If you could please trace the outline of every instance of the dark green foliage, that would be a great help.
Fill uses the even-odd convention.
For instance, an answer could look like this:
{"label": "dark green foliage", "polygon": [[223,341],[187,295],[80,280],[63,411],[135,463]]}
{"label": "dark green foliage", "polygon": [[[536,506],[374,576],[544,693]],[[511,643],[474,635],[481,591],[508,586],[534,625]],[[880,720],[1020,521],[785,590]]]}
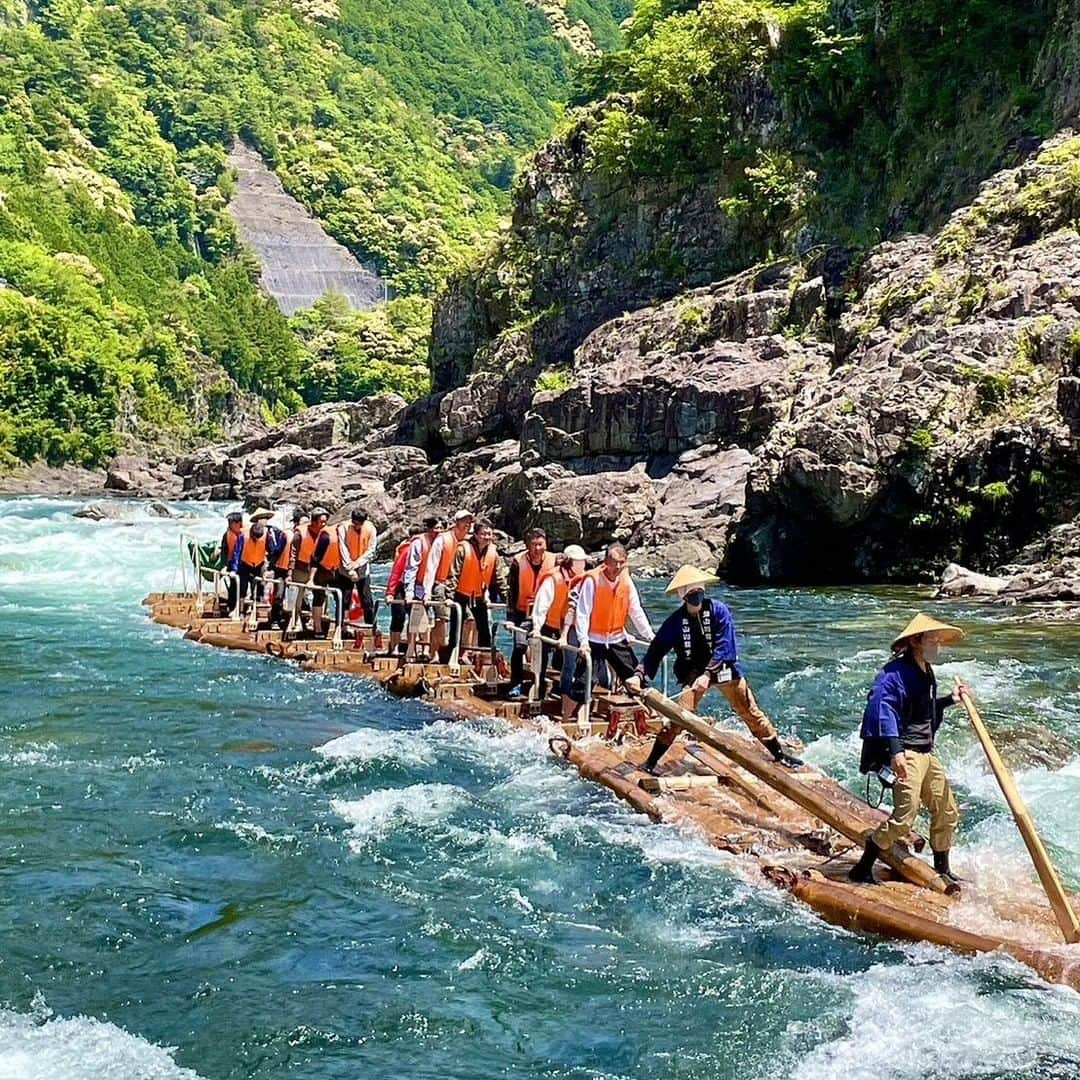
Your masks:
{"label": "dark green foliage", "polygon": [[[0,5],[0,464],[36,458],[97,464],[128,437],[177,445],[211,435],[243,392],[271,418],[308,403],[393,389],[413,398],[427,387],[425,353],[431,304],[408,294],[428,295],[500,220],[520,151],[548,132],[574,62],[540,10],[522,0],[397,0],[372,4],[346,0],[338,20],[333,0],[256,3],[241,0],[35,1],[26,22],[20,5]],[[386,274],[405,298],[376,313],[353,315],[328,301],[298,319],[295,332],[256,287],[257,268],[240,249],[225,207],[234,182],[226,167],[227,148],[238,136],[257,146],[285,183],[354,253]],[[621,0],[575,0],[575,16],[595,26],[599,40],[615,45]]]}
{"label": "dark green foliage", "polygon": [[[636,7],[624,50],[607,55],[581,71],[575,102],[610,96],[605,115],[590,138],[596,167],[609,173],[664,176],[702,175],[720,170],[733,180],[733,196],[722,205],[727,213],[750,215],[780,240],[802,221],[826,228],[843,241],[869,242],[900,225],[932,224],[974,191],[975,185],[999,164],[1011,141],[1023,133],[1046,134],[1049,110],[1045,94],[1033,87],[1035,64],[1051,30],[1054,7],[1048,0],[1016,5],[993,0],[916,0],[912,2],[835,4],[822,0],[708,0],[696,5],[678,0],[643,0]],[[759,145],[755,132],[763,124],[771,129],[769,147]]]}

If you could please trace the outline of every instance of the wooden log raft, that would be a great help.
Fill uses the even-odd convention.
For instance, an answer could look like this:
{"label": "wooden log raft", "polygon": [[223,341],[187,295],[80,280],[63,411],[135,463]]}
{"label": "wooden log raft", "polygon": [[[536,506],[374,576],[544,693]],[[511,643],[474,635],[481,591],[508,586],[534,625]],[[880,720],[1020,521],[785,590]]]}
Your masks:
{"label": "wooden log raft", "polygon": [[[645,689],[640,696],[648,706],[769,785],[789,799],[810,812],[841,834],[856,843],[863,843],[868,831],[860,817],[839,801],[826,797],[785,767],[774,763],[762,752],[737,735],[716,730],[711,724],[654,689]],[[882,851],[881,857],[893,870],[912,883],[943,893],[956,892],[956,886],[934,871],[932,867],[912,854],[904,845],[896,844],[888,851]]]}

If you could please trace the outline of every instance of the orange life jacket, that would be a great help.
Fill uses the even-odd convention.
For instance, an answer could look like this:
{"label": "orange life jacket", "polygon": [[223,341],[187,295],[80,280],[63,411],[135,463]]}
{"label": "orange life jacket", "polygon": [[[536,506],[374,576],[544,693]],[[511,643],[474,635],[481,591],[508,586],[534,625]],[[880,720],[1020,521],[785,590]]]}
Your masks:
{"label": "orange life jacket", "polygon": [[544,572],[553,569],[556,563],[555,553],[546,552],[542,558],[540,570],[535,571],[526,551],[516,557],[518,571],[517,578],[517,610],[522,611],[527,615],[531,614],[533,603],[540,578]]}
{"label": "orange life jacket", "polygon": [[297,530],[294,529],[291,534],[287,535],[286,541],[276,559],[274,565],[276,569],[284,570],[288,570],[290,562],[292,548],[297,538]]}
{"label": "orange life jacket", "polygon": [[246,566],[254,568],[261,566],[266,557],[268,535],[266,531],[258,538],[253,537],[249,531],[244,537],[244,542],[240,557],[240,561]]}
{"label": "orange life jacket", "polygon": [[309,524],[302,534],[296,559],[297,568],[306,569],[311,565],[316,543],[323,529],[314,530],[313,526]]}
{"label": "orange life jacket", "polygon": [[[451,542],[444,541],[440,560],[435,575],[435,583],[440,584],[446,582],[450,575],[457,546],[451,530],[447,530],[442,536],[450,538]],[[425,573],[426,571],[426,560],[425,562]]]}
{"label": "orange life jacket", "polygon": [[228,529],[223,536],[223,558],[226,568],[231,560],[235,549],[238,538],[241,534],[235,533]]}
{"label": "orange life jacket", "polygon": [[460,547],[464,549],[464,559],[457,587],[457,592],[471,599],[478,597],[486,590],[490,588],[497,565],[498,553],[494,543],[488,545],[482,557],[478,557],[475,545],[470,541],[463,541]]}
{"label": "orange life jacket", "polygon": [[568,579],[561,568],[555,567],[541,572],[537,581],[536,587],[537,593],[545,580],[552,579],[554,583],[555,595],[552,603],[548,610],[545,621],[545,626],[560,632],[569,607],[570,591],[584,578],[584,574],[576,575]]}
{"label": "orange life jacket", "polygon": [[325,529],[328,541],[319,563],[319,568],[325,571],[334,572],[338,571],[341,566],[340,548],[337,529]]}
{"label": "orange life jacket", "polygon": [[629,613],[631,589],[629,572],[624,570],[613,583],[605,575],[602,567],[598,567],[587,575],[594,580],[594,596],[589,629],[591,633],[602,635],[616,634],[624,630]]}
{"label": "orange life jacket", "polygon": [[417,585],[422,585],[426,573],[427,563],[433,544],[433,540],[429,538],[426,532],[419,536],[421,547],[421,557],[417,572],[416,581]]}
{"label": "orange life jacket", "polygon": [[351,560],[356,561],[371,550],[376,538],[376,529],[370,521],[364,521],[358,530],[352,524],[345,530],[346,544]]}

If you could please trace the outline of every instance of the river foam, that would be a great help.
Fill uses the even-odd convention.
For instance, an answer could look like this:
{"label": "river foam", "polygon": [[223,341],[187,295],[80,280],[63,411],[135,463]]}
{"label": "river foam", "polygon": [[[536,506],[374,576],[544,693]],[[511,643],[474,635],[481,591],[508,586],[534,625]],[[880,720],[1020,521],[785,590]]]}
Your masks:
{"label": "river foam", "polygon": [[0,1080],[161,1080],[202,1080],[196,1072],[179,1066],[174,1059],[175,1049],[159,1047],[111,1023],[84,1016],[55,1017],[39,995],[28,1014],[0,1009]]}

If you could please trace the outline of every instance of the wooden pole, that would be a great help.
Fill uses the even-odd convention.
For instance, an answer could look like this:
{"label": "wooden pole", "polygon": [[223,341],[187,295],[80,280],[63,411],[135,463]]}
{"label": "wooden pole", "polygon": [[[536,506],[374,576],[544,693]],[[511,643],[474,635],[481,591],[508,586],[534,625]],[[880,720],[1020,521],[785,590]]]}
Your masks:
{"label": "wooden pole", "polygon": [[1030,855],[1066,942],[1071,944],[1080,941],[1080,920],[1065,891],[1034,824],[1026,804],[1010,772],[1000,755],[969,693],[965,692],[962,696],[962,701]]}
{"label": "wooden pole", "polygon": [[[853,810],[824,796],[785,767],[763,759],[763,755],[743,737],[718,730],[696,714],[684,708],[655,689],[646,689],[639,694],[643,702],[690,734],[821,820],[855,843],[863,844],[869,831],[868,827]],[[890,850],[881,852],[880,858],[901,876],[912,883],[938,892],[951,894],[958,891],[957,887],[937,873],[927,863],[911,854],[904,846],[897,844]]]}

